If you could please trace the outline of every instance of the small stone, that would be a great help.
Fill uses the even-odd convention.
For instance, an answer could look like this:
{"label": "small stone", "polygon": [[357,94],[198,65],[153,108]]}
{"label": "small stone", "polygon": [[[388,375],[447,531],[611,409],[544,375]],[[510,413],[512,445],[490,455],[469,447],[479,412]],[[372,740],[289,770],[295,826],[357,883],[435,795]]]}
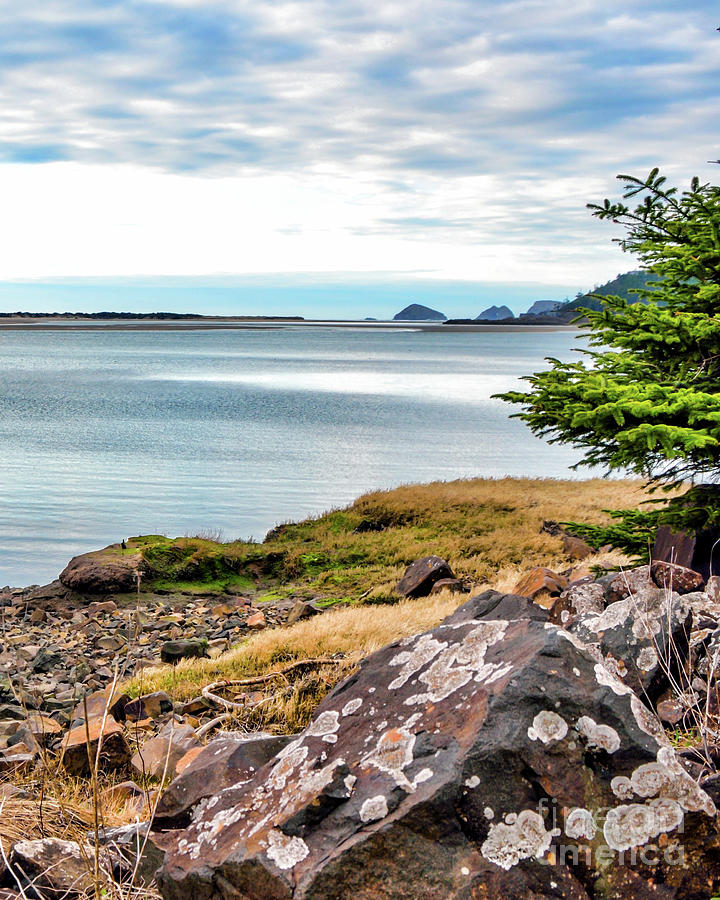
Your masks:
{"label": "small stone", "polygon": [[188,725],[180,725],[171,720],[160,732],[157,736],[146,741],[140,749],[133,756],[131,762],[134,769],[141,775],[149,775],[156,778],[162,778],[164,773],[171,777],[175,776],[177,763],[191,749],[202,746],[192,727]]}
{"label": "small stone", "polygon": [[[568,587],[568,582],[566,577],[544,567],[535,567],[523,576],[513,589],[512,594],[526,597],[534,600],[541,594],[546,592],[552,597],[559,596],[561,592]],[[547,608],[553,605],[542,603]]]}
{"label": "small stone", "polygon": [[668,589],[683,594],[700,591],[706,582],[701,574],[691,569],[672,563],[661,561],[654,561],[651,565],[650,570],[652,579],[658,587]]}
{"label": "small stone", "polygon": [[174,664],[185,658],[198,658],[207,657],[207,642],[203,640],[175,640],[165,642],[161,647],[161,660],[166,663]]}
{"label": "small stone", "polygon": [[257,611],[248,617],[246,625],[250,628],[259,630],[264,628],[266,624],[265,614],[261,611]]}
{"label": "small stone", "polygon": [[417,560],[407,567],[403,576],[396,586],[396,591],[403,597],[420,597],[429,595],[433,585],[440,579],[449,578],[454,579],[455,575],[447,562],[442,558],[435,556],[429,556]]}
{"label": "small stone", "polygon": [[130,759],[130,749],[121,726],[108,714],[103,722],[103,717],[96,717],[69,731],[62,742],[62,764],[71,774],[83,776],[91,773],[89,757],[94,762],[99,742],[101,745],[100,764],[103,770],[124,768]]}
{"label": "small stone", "polygon": [[13,846],[9,866],[19,875],[31,880],[44,897],[59,897],[71,894],[76,895],[91,889],[93,883],[92,868],[93,851],[89,845],[81,847],[77,842],[52,838],[45,838],[37,840],[20,841]]}

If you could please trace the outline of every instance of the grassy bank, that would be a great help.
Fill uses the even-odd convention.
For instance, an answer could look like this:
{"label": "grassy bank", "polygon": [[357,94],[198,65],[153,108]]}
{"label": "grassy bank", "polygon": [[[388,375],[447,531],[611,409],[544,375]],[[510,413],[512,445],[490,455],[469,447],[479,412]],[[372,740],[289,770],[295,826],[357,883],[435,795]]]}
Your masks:
{"label": "grassy bank", "polygon": [[262,543],[235,542],[221,543],[202,537],[171,539],[159,535],[130,539],[127,552],[142,551],[148,589],[180,591],[249,593],[260,603],[286,597],[313,598],[323,603],[395,600],[393,588],[406,566],[418,557],[434,554],[447,558],[458,575],[479,585],[507,581],[532,565],[567,566],[559,539],[541,531],[544,521],[578,520],[599,523],[609,521],[602,509],[634,506],[646,496],[639,481],[574,480],[477,479],[404,486],[393,490],[366,494],[348,507],[297,523],[289,523],[275,528]]}

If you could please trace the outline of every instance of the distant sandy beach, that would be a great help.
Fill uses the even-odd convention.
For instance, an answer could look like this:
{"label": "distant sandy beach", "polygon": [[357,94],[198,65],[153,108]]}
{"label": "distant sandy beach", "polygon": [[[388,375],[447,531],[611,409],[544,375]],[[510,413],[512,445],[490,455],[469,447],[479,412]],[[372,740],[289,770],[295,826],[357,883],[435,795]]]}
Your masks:
{"label": "distant sandy beach", "polygon": [[244,317],[205,317],[194,319],[114,319],[102,320],[58,316],[54,318],[40,317],[36,318],[18,317],[0,318],[0,330],[52,331],[69,330],[94,331],[99,330],[146,331],[226,330],[330,327],[373,329],[397,328],[433,332],[551,332],[578,331],[574,325],[480,324],[445,325],[441,323],[425,322],[314,320],[279,319]]}

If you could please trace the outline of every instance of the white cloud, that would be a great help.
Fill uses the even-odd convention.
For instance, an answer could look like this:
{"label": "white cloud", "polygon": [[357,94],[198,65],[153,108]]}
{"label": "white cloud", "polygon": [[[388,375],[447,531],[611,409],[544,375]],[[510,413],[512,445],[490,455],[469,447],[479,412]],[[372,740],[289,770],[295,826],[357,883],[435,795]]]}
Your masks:
{"label": "white cloud", "polygon": [[718,38],[712,3],[702,1],[687,11],[666,0],[585,0],[571,5],[559,0],[477,1],[441,0],[258,2],[247,0],[48,0],[34,8],[0,0],[4,26],[0,39],[0,183],[4,201],[0,277],[88,274],[373,270],[429,269],[439,277],[595,282],[630,265],[609,242],[609,229],[589,219],[583,205],[615,191],[613,176],[620,171],[642,171],[657,163],[682,180],[696,171],[712,178],[703,161],[718,157]]}

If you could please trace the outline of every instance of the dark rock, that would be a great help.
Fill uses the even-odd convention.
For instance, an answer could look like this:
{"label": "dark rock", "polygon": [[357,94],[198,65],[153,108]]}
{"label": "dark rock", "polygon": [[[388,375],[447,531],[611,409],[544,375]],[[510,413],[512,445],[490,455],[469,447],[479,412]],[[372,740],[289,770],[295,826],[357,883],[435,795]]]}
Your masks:
{"label": "dark rock", "polygon": [[264,765],[297,736],[249,735],[221,734],[212,739],[170,785],[158,801],[154,823],[157,829],[185,827],[189,823],[192,810],[200,800],[217,795],[223,789],[246,782]]}
{"label": "dark rock", "polygon": [[173,701],[165,691],[159,691],[144,695],[128,702],[124,706],[124,713],[126,718],[131,721],[136,721],[147,718],[157,719],[164,715],[173,711]]}
{"label": "dark rock", "polygon": [[704,587],[705,580],[701,574],[690,569],[679,565],[662,561],[653,561],[650,568],[651,576],[655,584],[659,587],[668,589],[683,594],[699,591]]}
{"label": "dark rock", "polygon": [[31,883],[33,887],[40,891],[40,896],[56,898],[81,894],[92,887],[93,881],[92,867],[93,851],[89,845],[81,847],[77,842],[52,838],[20,841],[13,846],[10,858],[10,866],[13,871],[26,886]]}
{"label": "dark rock", "polygon": [[203,640],[173,640],[162,643],[160,652],[162,662],[174,664],[185,658],[197,658],[208,657],[207,646],[207,641]]}
{"label": "dark rock", "polygon": [[[121,884],[131,879],[134,885],[148,885],[153,881],[157,870],[163,862],[164,853],[154,842],[155,836],[148,822],[141,822],[113,828],[102,828],[98,834],[98,843],[105,848],[110,858],[115,879]],[[87,834],[88,840],[94,840],[94,833]]]}
{"label": "dark rock", "polygon": [[[720,876],[714,804],[681,767],[657,720],[633,693],[564,630],[525,618],[508,622],[491,620],[447,623],[426,634],[402,640],[372,655],[323,701],[307,729],[244,784],[225,789],[199,806],[189,827],[162,836],[167,855],[157,877],[164,900],[248,898],[255,900],[374,900],[472,900],[602,896],[647,898],[662,884],[664,900],[706,896],[708,885]],[[660,852],[628,876],[627,858],[618,855],[634,846],[649,847],[661,835],[667,847],[684,846],[685,866]],[[589,837],[604,854],[572,866]]]}
{"label": "dark rock", "polygon": [[448,563],[442,558],[435,556],[429,556],[417,560],[407,567],[402,578],[396,587],[396,591],[404,597],[420,597],[429,595],[432,587],[438,580],[455,577]]}
{"label": "dark rock", "polygon": [[606,592],[606,599],[609,604],[622,600],[645,589],[653,589],[657,587],[652,579],[649,566],[643,566],[633,569],[622,571],[608,580]]}
{"label": "dark rock", "polygon": [[136,586],[137,571],[142,568],[143,560],[141,553],[122,556],[118,546],[115,545],[104,549],[74,557],[58,577],[64,586],[82,594],[104,594],[129,591]]}
{"label": "dark rock", "polygon": [[34,673],[48,673],[62,667],[64,660],[62,653],[48,649],[41,649],[32,661],[31,668]]}
{"label": "dark rock", "polygon": [[[658,529],[651,556],[652,560],[671,562],[699,572],[705,580],[720,570],[720,528],[714,527],[695,533],[687,531],[674,532],[667,526],[662,526]],[[700,485],[692,489],[694,496],[689,498],[689,503],[698,503],[702,505],[717,505],[720,493],[720,488],[716,485]],[[707,497],[703,502],[701,498],[703,494]]]}
{"label": "dark rock", "polygon": [[286,622],[288,626],[292,625],[301,620],[320,614],[320,611],[311,603],[298,600],[290,610]]}
{"label": "dark rock", "polygon": [[491,619],[501,620],[530,619],[541,621],[548,621],[548,613],[542,608],[531,603],[526,597],[510,594],[505,594],[492,590],[488,590],[479,595],[468,600],[443,621],[445,625],[464,623],[472,620]]}

